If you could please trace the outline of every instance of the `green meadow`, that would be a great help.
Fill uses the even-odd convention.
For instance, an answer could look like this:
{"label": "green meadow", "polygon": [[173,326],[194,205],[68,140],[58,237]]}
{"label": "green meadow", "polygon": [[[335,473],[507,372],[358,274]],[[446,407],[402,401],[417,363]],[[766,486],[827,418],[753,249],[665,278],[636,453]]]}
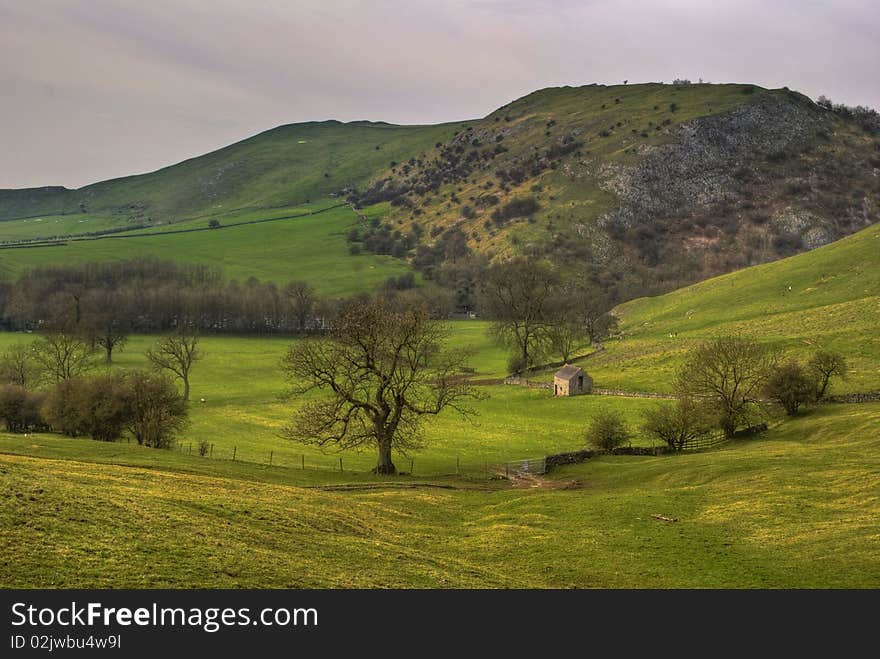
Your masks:
{"label": "green meadow", "polygon": [[389,483],[348,474],[345,487],[329,471],[318,488],[312,472],[206,460],[134,447],[98,443],[75,454],[62,446],[88,447],[87,441],[3,437],[0,476],[5,495],[0,501],[0,547],[5,558],[0,564],[0,583],[5,587],[162,587],[565,588],[877,588],[880,584],[877,519],[880,509],[875,466],[880,458],[880,405],[828,405],[771,431],[766,437],[700,453],[652,457],[604,457],[557,471],[547,483],[521,488],[456,480],[425,481],[401,475]]}
{"label": "green meadow", "polygon": [[[303,400],[287,396],[280,360],[294,338],[204,336],[205,357],[192,371],[191,423],[172,452],[49,434],[0,435],[0,587],[86,587],[701,588],[880,588],[878,465],[880,461],[880,403],[814,405],[792,420],[775,416],[767,434],[699,452],[657,456],[603,456],[532,479],[504,479],[499,463],[584,448],[584,430],[596,410],[612,408],[623,413],[634,432],[633,445],[651,445],[638,429],[642,413],[662,399],[594,395],[555,400],[547,390],[482,383],[472,422],[448,412],[424,424],[424,448],[394,459],[403,474],[392,478],[369,474],[375,453],[325,451],[280,438],[279,432]],[[599,387],[667,393],[687,346],[718,333],[738,332],[772,342],[801,359],[820,346],[844,352],[853,367],[849,379],[834,384],[835,392],[880,390],[878,227],[871,227],[847,239],[803,255],[721,277],[657,298],[635,300],[618,308],[620,335],[582,362]],[[280,275],[282,266],[305,274],[304,262],[331,272],[329,223],[338,222],[339,250],[352,217],[343,209],[294,219],[209,232],[90,242],[77,249],[151,242],[208,262],[220,248],[230,276],[275,271],[278,282],[298,275]],[[506,353],[491,342],[486,321],[452,322],[448,348],[471,351],[474,382],[497,382],[505,373]],[[284,258],[249,260],[244,242],[266,229],[262,244],[269,254],[281,255],[279,237],[287,227],[301,242]],[[156,337],[136,336],[114,357],[113,370],[146,366],[145,351]],[[323,291],[349,287],[365,278],[341,269]],[[17,272],[27,261],[9,266],[6,254],[41,254],[41,250],[4,250],[3,266]],[[0,349],[35,335],[0,334]],[[210,458],[196,455],[201,440],[213,445]],[[303,227],[314,232],[310,249],[303,246]],[[172,242],[190,241],[195,256]]]}
{"label": "green meadow", "polygon": [[[360,221],[349,208],[343,207],[309,215],[297,207],[267,214],[252,213],[235,216],[230,222],[242,222],[288,215],[296,217],[263,223],[226,227],[218,229],[166,235],[130,236],[71,242],[56,246],[11,248],[0,250],[0,275],[15,276],[26,268],[65,264],[120,260],[150,256],[171,260],[220,266],[228,278],[243,281],[251,277],[282,284],[291,280],[308,280],[320,295],[333,296],[374,290],[390,277],[400,275],[411,270],[404,261],[392,257],[368,254],[353,256],[348,254],[346,232]],[[198,219],[200,226],[207,226],[208,219]]]}
{"label": "green meadow", "polygon": [[667,392],[673,389],[674,374],[688,348],[701,340],[723,334],[737,333],[774,344],[794,359],[806,360],[818,348],[839,351],[847,357],[851,369],[848,379],[834,385],[838,393],[880,390],[880,226],[873,225],[856,234],[810,252],[717,277],[662,296],[638,299],[619,306],[615,311],[620,321],[619,336],[604,343],[607,350],[581,363],[605,386],[636,390]]}

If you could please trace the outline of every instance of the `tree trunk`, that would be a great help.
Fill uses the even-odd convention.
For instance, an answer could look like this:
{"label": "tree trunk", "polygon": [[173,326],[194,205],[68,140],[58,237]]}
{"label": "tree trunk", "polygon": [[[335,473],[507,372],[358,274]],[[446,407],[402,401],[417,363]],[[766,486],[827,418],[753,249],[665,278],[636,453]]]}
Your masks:
{"label": "tree trunk", "polygon": [[113,346],[111,343],[107,343],[105,347],[106,353],[106,362],[111,364],[112,360],[112,356]]}
{"label": "tree trunk", "polygon": [[379,474],[396,474],[397,472],[396,468],[392,461],[391,454],[391,441],[383,440],[378,442],[378,463],[374,470],[374,473]]}
{"label": "tree trunk", "polygon": [[184,388],[184,392],[183,397],[184,401],[188,401],[189,399],[190,391],[190,387],[188,379],[188,377],[184,378],[183,377]]}

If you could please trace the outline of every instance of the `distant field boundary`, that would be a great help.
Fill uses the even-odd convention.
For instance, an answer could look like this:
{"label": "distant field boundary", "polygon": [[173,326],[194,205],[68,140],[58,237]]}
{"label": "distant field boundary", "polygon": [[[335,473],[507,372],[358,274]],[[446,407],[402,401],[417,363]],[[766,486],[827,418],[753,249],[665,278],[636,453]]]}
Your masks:
{"label": "distant field boundary", "polygon": [[209,226],[136,233],[125,233],[129,231],[138,231],[144,227],[129,229],[124,228],[107,230],[107,233],[94,235],[82,234],[56,239],[41,239],[28,242],[0,244],[0,249],[11,249],[40,247],[63,246],[73,242],[83,242],[107,239],[117,239],[161,236],[206,231],[216,231],[228,228],[301,218],[320,214],[335,209],[347,206],[347,204],[335,204],[326,207],[304,213],[224,224],[213,227]]}

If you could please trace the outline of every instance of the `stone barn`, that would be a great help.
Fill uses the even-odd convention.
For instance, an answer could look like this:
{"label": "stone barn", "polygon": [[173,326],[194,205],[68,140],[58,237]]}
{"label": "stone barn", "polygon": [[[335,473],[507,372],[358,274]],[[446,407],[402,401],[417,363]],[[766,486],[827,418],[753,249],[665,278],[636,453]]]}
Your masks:
{"label": "stone barn", "polygon": [[591,377],[587,375],[583,369],[572,365],[567,364],[554,374],[553,388],[555,396],[573,396],[583,394],[587,394],[592,391],[593,381]]}

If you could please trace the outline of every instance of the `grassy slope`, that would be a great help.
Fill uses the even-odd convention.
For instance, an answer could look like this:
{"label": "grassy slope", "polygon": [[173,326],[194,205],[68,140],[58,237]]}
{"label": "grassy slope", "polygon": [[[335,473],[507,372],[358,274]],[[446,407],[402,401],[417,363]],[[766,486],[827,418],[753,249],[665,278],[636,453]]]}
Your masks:
{"label": "grassy slope", "polygon": [[[865,466],[880,460],[880,404],[855,406],[827,406],[772,432],[767,438],[699,454],[650,458],[603,458],[561,471],[557,478],[580,481],[580,490],[525,489],[449,490],[431,488],[328,491],[261,479],[249,480],[234,472],[208,475],[1,454],[0,543],[0,586],[11,587],[730,587],[879,587],[877,516],[880,512],[875,472]],[[4,450],[28,450],[27,438],[3,439]],[[655,513],[678,519],[674,524],[654,519]],[[197,459],[180,459],[183,467]]]}
{"label": "grassy slope", "polygon": [[602,386],[661,391],[671,391],[673,374],[687,348],[698,340],[721,334],[737,332],[773,342],[785,348],[794,357],[805,358],[819,346],[842,352],[851,363],[850,379],[835,386],[838,392],[880,390],[880,260],[880,225],[874,225],[856,234],[811,252],[725,275],[662,296],[634,300],[617,308],[622,338],[606,342],[607,353],[583,362]]}
{"label": "grassy slope", "polygon": [[129,221],[151,218],[156,222],[168,222],[207,212],[224,214],[245,208],[270,208],[326,199],[328,194],[365,181],[377,170],[449,136],[460,124],[444,124],[433,126],[399,126],[381,123],[324,121],[281,126],[208,154],[147,174],[104,181],[74,191],[48,190],[0,190],[0,220],[80,212],[79,204],[83,202],[89,212],[111,214],[122,227]]}
{"label": "grassy slope", "polygon": [[[387,256],[367,255],[349,256],[344,234],[359,221],[350,209],[344,207],[292,219],[189,233],[140,237],[109,238],[71,243],[61,246],[18,248],[0,250],[0,275],[14,276],[26,268],[62,263],[117,260],[149,255],[185,262],[199,262],[222,266],[225,276],[243,281],[252,276],[281,283],[294,279],[308,280],[321,295],[343,295],[361,291],[372,291],[390,276],[397,276],[410,269],[404,261]],[[264,218],[262,213],[239,214],[226,221],[230,223]],[[290,208],[284,212],[290,216],[306,212],[300,208]],[[277,211],[267,217],[278,217],[281,211]]]}

